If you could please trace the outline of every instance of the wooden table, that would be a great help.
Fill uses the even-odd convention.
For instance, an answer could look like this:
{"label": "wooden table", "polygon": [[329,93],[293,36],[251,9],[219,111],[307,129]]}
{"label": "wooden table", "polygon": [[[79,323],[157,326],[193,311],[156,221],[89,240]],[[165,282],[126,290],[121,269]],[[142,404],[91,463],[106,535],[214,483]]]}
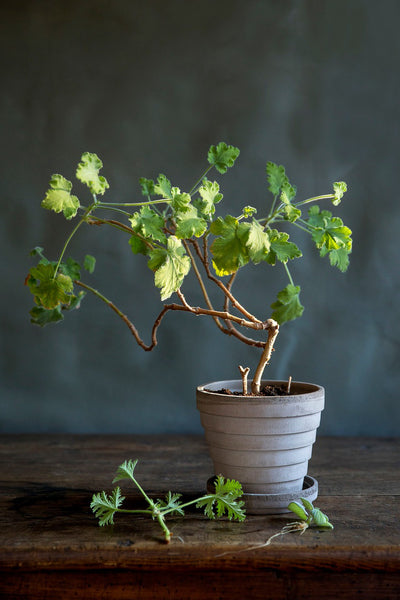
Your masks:
{"label": "wooden table", "polygon": [[[335,527],[333,531],[307,530],[304,535],[290,534],[276,539],[267,547],[260,546],[294,516],[248,516],[244,522],[210,521],[197,511],[189,511],[185,518],[170,518],[168,522],[174,534],[170,545],[163,543],[157,524],[148,518],[117,514],[114,526],[100,528],[89,507],[93,492],[112,489],[112,479],[118,466],[127,458],[138,458],[137,475],[144,488],[157,498],[169,490],[183,493],[188,499],[202,494],[212,469],[203,438],[198,436],[1,435],[0,443],[0,598],[73,599],[156,599],[191,600],[213,598],[339,600],[343,598],[400,599],[400,439],[344,438],[320,438],[315,445],[309,473],[319,480],[320,494],[316,505],[329,515]],[[129,482],[121,482],[124,496],[131,497]]]}

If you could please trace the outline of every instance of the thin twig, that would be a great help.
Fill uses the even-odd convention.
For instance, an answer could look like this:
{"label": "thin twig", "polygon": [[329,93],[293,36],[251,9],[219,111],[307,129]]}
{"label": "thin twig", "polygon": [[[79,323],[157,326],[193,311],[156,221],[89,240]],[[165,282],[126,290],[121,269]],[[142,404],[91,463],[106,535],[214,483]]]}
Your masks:
{"label": "thin twig", "polygon": [[238,366],[239,370],[241,374],[242,380],[242,388],[243,396],[246,396],[248,392],[248,375],[250,371],[250,368],[248,367],[245,368],[240,365]]}
{"label": "thin twig", "polygon": [[[199,271],[194,257],[190,250],[189,245],[185,240],[181,240],[188,254],[195,273],[197,279],[201,288],[205,301],[207,305],[210,310],[214,310],[213,306],[209,297],[205,286],[203,280]],[[214,321],[220,330],[225,333],[230,334],[224,327],[219,319],[213,316]]]}
{"label": "thin twig", "polygon": [[253,315],[246,310],[236,299],[232,294],[228,288],[218,279],[212,275],[209,265],[208,258],[208,251],[206,238],[204,238],[203,243],[203,255],[201,252],[197,240],[193,240],[192,243],[200,259],[203,264],[208,278],[212,281],[223,291],[224,295],[228,297],[233,306],[247,318],[247,319],[256,323],[260,323],[260,321]]}

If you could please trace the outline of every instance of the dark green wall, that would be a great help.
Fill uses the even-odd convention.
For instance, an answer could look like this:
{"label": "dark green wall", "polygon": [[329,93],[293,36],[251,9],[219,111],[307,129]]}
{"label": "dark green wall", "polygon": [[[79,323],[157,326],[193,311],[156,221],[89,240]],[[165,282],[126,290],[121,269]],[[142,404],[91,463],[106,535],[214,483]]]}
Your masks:
{"label": "dark green wall", "polygon": [[[107,197],[131,202],[139,195],[138,178],[166,172],[175,184],[187,190],[202,169],[208,146],[223,140],[241,148],[237,169],[224,176],[222,189],[234,215],[244,204],[261,205],[266,195],[265,161],[282,162],[303,197],[328,191],[332,181],[346,179],[350,190],[339,212],[355,234],[351,267],[345,275],[332,269],[305,240],[303,247],[309,258],[291,265],[295,281],[303,287],[304,318],[282,327],[268,376],[318,382],[327,388],[327,402],[320,433],[396,435],[400,433],[399,372],[399,200],[398,196],[400,67],[399,4],[396,0],[349,0],[179,1],[93,0],[64,2],[32,0],[3,6],[1,21],[1,243],[2,258],[0,402],[0,430],[4,432],[37,431],[111,432],[200,432],[194,396],[194,385],[212,380],[237,377],[237,364],[255,365],[258,353],[219,333],[209,321],[180,314],[168,314],[161,331],[159,347],[152,353],[143,353],[111,311],[89,299],[63,323],[43,330],[29,324],[30,296],[23,283],[31,263],[29,250],[39,244],[55,259],[69,226],[62,217],[39,208],[51,174],[58,171],[70,179],[83,150],[99,153],[111,188]],[[93,228],[75,239],[72,254],[81,259],[87,252],[98,255],[98,266],[92,282],[100,287],[103,275],[109,275],[103,289],[134,318],[144,338],[161,305],[144,258],[130,255],[126,240]],[[265,319],[278,290],[286,284],[285,273],[262,266],[243,274],[243,288],[237,288],[240,299]],[[191,281],[186,295],[200,302]]]}

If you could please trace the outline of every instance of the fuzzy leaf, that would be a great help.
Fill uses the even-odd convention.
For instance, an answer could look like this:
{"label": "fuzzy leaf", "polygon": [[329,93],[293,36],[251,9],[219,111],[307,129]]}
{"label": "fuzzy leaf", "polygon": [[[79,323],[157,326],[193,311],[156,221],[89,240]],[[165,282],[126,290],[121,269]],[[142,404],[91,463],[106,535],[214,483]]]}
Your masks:
{"label": "fuzzy leaf", "polygon": [[162,198],[169,199],[171,198],[171,183],[165,175],[161,174],[158,177],[157,182],[154,186],[154,193],[160,195]]}
{"label": "fuzzy leaf", "polygon": [[72,280],[76,280],[80,278],[81,268],[79,263],[70,257],[64,262],[60,264],[60,272],[67,276]]}
{"label": "fuzzy leaf", "polygon": [[242,496],[243,492],[241,484],[237,480],[224,479],[220,474],[217,478],[215,486],[215,494],[210,494],[200,499],[196,505],[199,508],[203,508],[206,516],[211,519],[222,516],[226,514],[229,520],[236,519],[242,522],[245,518],[244,501],[237,499]]}
{"label": "fuzzy leaf", "polygon": [[102,526],[114,523],[114,514],[122,504],[125,498],[121,495],[121,491],[119,487],[116,487],[109,496],[104,491],[93,495],[91,504],[90,505],[95,515],[99,520],[99,525]]}
{"label": "fuzzy leaf", "polygon": [[149,268],[155,272],[155,285],[161,289],[161,300],[166,300],[175,292],[179,289],[185,277],[190,269],[190,258],[185,254],[185,250],[180,240],[174,236],[169,236],[167,243],[167,248],[156,248],[148,253],[150,257],[148,264]]}
{"label": "fuzzy leaf", "polygon": [[311,503],[308,499],[301,497],[303,498],[300,498],[303,505],[308,512],[312,511],[314,508],[312,502]]}
{"label": "fuzzy leaf", "polygon": [[78,165],[76,172],[76,176],[80,181],[88,186],[92,194],[104,194],[105,190],[110,187],[107,181],[103,176],[99,176],[99,170],[103,167],[103,163],[97,155],[93,153],[86,152],[82,154],[81,161]]}
{"label": "fuzzy leaf", "polygon": [[156,503],[156,508],[161,509],[168,512],[171,516],[184,516],[184,511],[180,505],[180,499],[182,495],[178,493],[172,493],[170,490],[166,495],[164,500],[158,499]]}
{"label": "fuzzy leaf", "polygon": [[257,213],[257,209],[255,207],[249,206],[245,206],[242,211],[244,218],[249,218],[255,214]]}
{"label": "fuzzy leaf", "polygon": [[284,211],[285,219],[289,221],[290,222],[294,222],[299,218],[301,217],[301,210],[289,203],[285,204]]}
{"label": "fuzzy leaf", "polygon": [[142,254],[146,255],[148,252],[149,248],[144,242],[138,235],[132,235],[130,239],[129,240],[129,244],[133,253],[136,254]]}
{"label": "fuzzy leaf", "polygon": [[259,223],[259,222],[254,219],[249,223],[241,223],[238,228],[238,235],[247,248],[250,259],[256,264],[263,260],[266,260],[270,247],[270,240],[269,235]]}
{"label": "fuzzy leaf", "polygon": [[167,239],[163,229],[165,225],[164,220],[156,211],[148,206],[142,206],[139,212],[135,212],[129,220],[134,231],[145,238],[165,243]]}
{"label": "fuzzy leaf", "polygon": [[210,249],[213,256],[213,264],[216,272],[219,276],[228,275],[235,272],[249,261],[248,251],[245,244],[242,240],[243,232],[239,227],[239,223],[237,219],[227,214],[224,220],[220,217],[211,224],[210,231],[217,236],[213,242]]}
{"label": "fuzzy leaf", "polygon": [[72,299],[73,283],[70,277],[60,272],[54,277],[55,268],[51,263],[43,264],[39,263],[36,267],[31,267],[27,281],[28,286],[35,298],[35,302],[40,306],[47,309],[53,309],[60,305],[64,304],[68,305]]}
{"label": "fuzzy leaf", "polygon": [[347,190],[347,185],[345,182],[341,181],[339,182],[334,182],[333,187],[335,195],[334,199],[332,201],[333,205],[339,205],[344,194]]}
{"label": "fuzzy leaf", "polygon": [[60,321],[64,319],[60,305],[55,308],[50,310],[44,308],[40,306],[35,306],[30,310],[31,319],[31,323],[42,327],[50,323],[55,323]]}
{"label": "fuzzy leaf", "polygon": [[275,265],[277,259],[285,264],[289,260],[302,256],[300,249],[292,242],[288,242],[289,236],[286,232],[279,232],[273,229],[269,230],[270,250],[265,259],[270,265]]}
{"label": "fuzzy leaf", "polygon": [[72,183],[65,179],[62,175],[55,174],[51,177],[50,184],[50,188],[46,193],[46,195],[41,204],[43,208],[51,210],[57,213],[63,212],[65,218],[69,220],[76,215],[80,204],[79,199],[75,196],[71,195]]}
{"label": "fuzzy leaf", "polygon": [[191,196],[186,192],[181,193],[180,189],[176,187],[171,189],[171,206],[174,212],[183,212],[187,211],[191,209]]}
{"label": "fuzzy leaf", "polygon": [[307,521],[308,517],[308,514],[304,508],[299,502],[295,501],[292,501],[288,506],[288,508],[298,516],[298,517],[304,521]]}
{"label": "fuzzy leaf", "polygon": [[96,258],[91,255],[86,255],[84,259],[84,261],[83,265],[86,271],[90,272],[88,273],[93,273],[95,269],[96,263]]}
{"label": "fuzzy leaf", "polygon": [[216,181],[212,182],[207,180],[204,180],[202,185],[199,189],[199,193],[201,198],[196,200],[195,204],[201,214],[207,217],[211,217],[215,212],[215,205],[222,200],[223,196],[219,191],[219,185]]}
{"label": "fuzzy leaf", "polygon": [[197,209],[193,206],[190,206],[186,212],[179,212],[176,219],[177,225],[175,235],[180,239],[188,239],[194,236],[199,237],[203,235],[207,228],[207,223],[204,219],[199,217]]}
{"label": "fuzzy leaf", "polygon": [[316,526],[319,527],[326,527],[332,529],[334,528],[332,524],[329,521],[329,519],[327,515],[323,513],[320,509],[316,508],[313,508],[311,512],[312,520],[311,524]]}
{"label": "fuzzy leaf", "polygon": [[113,483],[123,479],[127,479],[134,480],[134,471],[138,461],[137,459],[134,460],[130,459],[123,462],[118,468],[115,476],[112,482]]}
{"label": "fuzzy leaf", "polygon": [[141,187],[142,194],[145,196],[149,196],[155,194],[154,184],[154,180],[148,179],[142,177],[142,178],[138,179]]}
{"label": "fuzzy leaf", "polygon": [[[342,271],[346,270],[349,262],[347,255],[351,253],[352,247],[351,230],[343,224],[342,220],[337,217],[333,217],[331,212],[326,210],[320,211],[319,206],[313,206],[309,211],[308,223],[312,226],[312,230],[311,235],[322,257],[329,253],[334,252],[330,258],[332,265],[337,266]],[[339,249],[342,252],[338,253]]]}
{"label": "fuzzy leaf", "polygon": [[349,251],[345,248],[336,249],[330,251],[329,254],[330,264],[333,266],[337,266],[341,272],[345,272],[349,265]]}
{"label": "fuzzy leaf", "polygon": [[208,162],[218,170],[222,175],[226,172],[228,168],[232,167],[240,153],[239,149],[233,146],[229,145],[229,147],[226,143],[222,142],[215,146],[211,146],[208,153]]}
{"label": "fuzzy leaf", "polygon": [[297,318],[301,316],[305,308],[301,304],[299,298],[300,290],[300,286],[295,286],[291,284],[288,284],[285,289],[279,292],[277,296],[277,301],[270,305],[273,310],[272,317],[280,324]]}
{"label": "fuzzy leaf", "polygon": [[[293,199],[296,194],[296,187],[291,185],[285,172],[284,166],[276,164],[272,162],[267,162],[266,168],[267,178],[269,184],[269,188],[268,188],[275,197],[278,196],[281,191],[284,193],[285,199],[289,202]],[[284,198],[280,198],[284,201]]]}

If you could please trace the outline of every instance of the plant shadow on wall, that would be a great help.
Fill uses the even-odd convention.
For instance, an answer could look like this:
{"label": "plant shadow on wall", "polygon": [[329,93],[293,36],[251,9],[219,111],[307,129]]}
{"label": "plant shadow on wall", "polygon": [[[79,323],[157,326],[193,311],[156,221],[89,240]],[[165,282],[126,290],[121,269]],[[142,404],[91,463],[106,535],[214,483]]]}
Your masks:
{"label": "plant shadow on wall", "polygon": [[[72,192],[72,183],[60,174],[53,175],[41,206],[62,214],[68,220],[79,218],[67,237],[57,261],[46,258],[43,248],[37,247],[31,253],[40,260],[30,270],[25,282],[34,296],[35,305],[30,314],[32,322],[41,326],[62,320],[66,312],[78,308],[87,292],[92,294],[114,311],[126,325],[141,348],[149,352],[156,347],[158,330],[168,312],[175,311],[210,317],[221,332],[251,346],[260,348],[260,360],[248,384],[250,367],[240,365],[240,381],[220,382],[197,388],[197,402],[216,473],[242,481],[246,505],[265,512],[287,510],[288,501],[300,499],[316,430],[324,404],[324,390],[320,386],[295,382],[264,382],[263,374],[272,354],[280,325],[301,316],[300,286],[295,284],[288,264],[303,255],[284,229],[288,225],[299,229],[311,238],[322,257],[329,257],[330,265],[346,271],[352,246],[351,232],[338,217],[318,204],[330,202],[337,207],[347,189],[344,181],[335,182],[330,193],[298,200],[295,186],[290,182],[283,166],[269,161],[265,168],[271,200],[261,214],[252,206],[244,206],[239,215],[216,216],[223,197],[219,182],[208,178],[212,169],[223,175],[234,165],[239,155],[239,149],[222,142],[209,148],[206,167],[189,191],[183,191],[161,173],[156,180],[140,178],[142,200],[134,202],[108,202],[101,199],[110,185],[100,173],[103,164],[96,154],[84,152],[76,171],[76,178],[88,187],[91,194],[88,204],[84,205]],[[176,301],[164,304],[153,325],[149,341],[145,342],[135,325],[114,302],[81,278],[82,271],[90,273],[95,269],[95,258],[87,254],[82,265],[66,255],[72,239],[85,225],[116,229],[127,238],[127,251],[146,258],[163,302],[176,294]],[[283,265],[289,282],[277,295],[267,319],[255,316],[240,302],[235,291],[239,273],[248,264]],[[192,268],[204,301],[203,306],[192,305],[182,290],[184,280]],[[222,295],[217,307],[211,287]],[[263,339],[253,339],[254,332],[261,332]],[[251,495],[262,497],[261,504],[255,502]],[[275,504],[276,493],[285,496]]]}

